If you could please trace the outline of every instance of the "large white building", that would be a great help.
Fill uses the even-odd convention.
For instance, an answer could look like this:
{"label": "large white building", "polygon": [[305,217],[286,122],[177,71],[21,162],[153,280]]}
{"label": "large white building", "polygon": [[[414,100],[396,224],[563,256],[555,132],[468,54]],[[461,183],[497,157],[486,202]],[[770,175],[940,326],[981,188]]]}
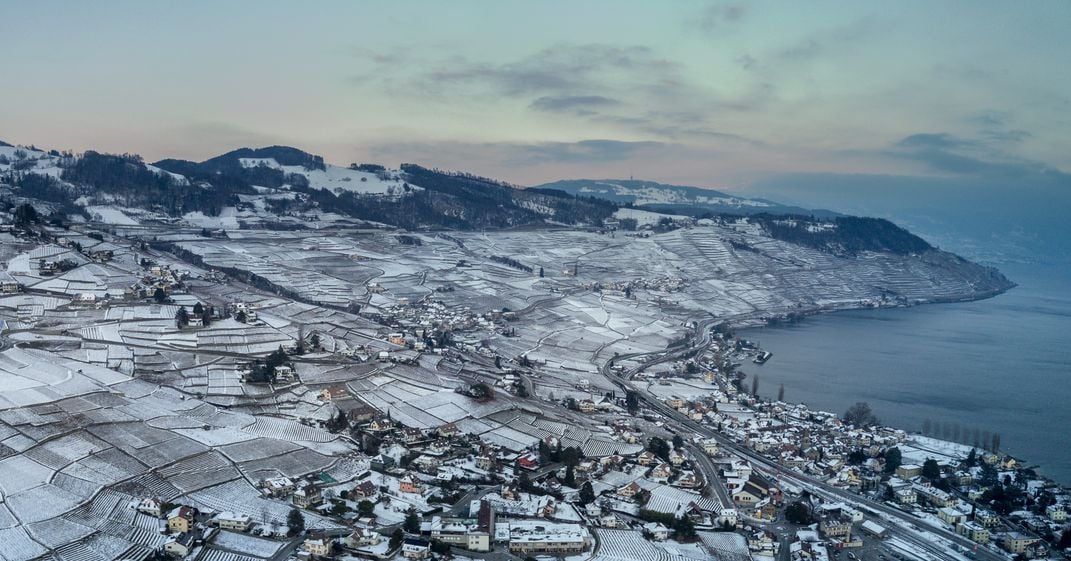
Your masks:
{"label": "large white building", "polygon": [[508,527],[509,549],[511,553],[522,555],[534,553],[565,554],[573,554],[583,552],[592,544],[592,538],[587,528],[579,524],[568,524],[552,523],[541,520],[512,520],[505,523]]}

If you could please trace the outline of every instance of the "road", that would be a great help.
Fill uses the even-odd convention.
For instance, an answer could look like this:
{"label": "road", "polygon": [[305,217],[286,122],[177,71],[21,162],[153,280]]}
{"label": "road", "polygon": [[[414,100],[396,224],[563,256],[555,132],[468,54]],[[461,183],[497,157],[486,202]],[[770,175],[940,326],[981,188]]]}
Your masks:
{"label": "road", "polygon": [[719,475],[717,468],[709,457],[701,450],[693,446],[688,446],[691,451],[691,455],[695,462],[697,468],[701,472],[708,487],[712,489],[723,507],[726,509],[733,509],[735,506],[729,495],[724,483]]}

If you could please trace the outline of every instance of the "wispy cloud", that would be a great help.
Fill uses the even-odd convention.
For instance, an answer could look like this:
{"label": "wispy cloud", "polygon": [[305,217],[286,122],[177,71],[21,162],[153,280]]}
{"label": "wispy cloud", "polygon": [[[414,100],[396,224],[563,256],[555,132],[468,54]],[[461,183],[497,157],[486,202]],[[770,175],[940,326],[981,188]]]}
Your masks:
{"label": "wispy cloud", "polygon": [[704,9],[698,19],[698,24],[701,29],[707,32],[720,31],[727,26],[740,21],[746,16],[749,10],[749,5],[742,2],[720,2],[708,6]]}
{"label": "wispy cloud", "polygon": [[643,46],[618,46],[602,44],[558,44],[514,61],[499,63],[476,61],[458,57],[437,61],[423,68],[418,68],[411,78],[414,82],[428,86],[473,89],[485,89],[497,95],[521,97],[536,95],[574,96],[624,83],[633,85],[637,78],[643,76],[646,82],[663,82],[678,79],[679,64],[657,56],[650,48]]}
{"label": "wispy cloud", "polygon": [[884,153],[892,157],[917,162],[932,171],[963,175],[978,175],[1021,178],[1030,175],[1060,173],[1044,163],[1018,157],[1003,149],[1001,144],[1020,140],[1029,136],[1027,131],[1001,131],[996,135],[987,135],[983,138],[968,138],[944,132],[936,133],[915,133],[896,142]]}
{"label": "wispy cloud", "polygon": [[568,95],[564,96],[542,96],[532,101],[529,106],[533,109],[550,112],[569,112],[584,115],[594,114],[593,109],[615,106],[622,104],[619,100],[599,95]]}
{"label": "wispy cloud", "polygon": [[[362,53],[365,61],[392,61],[376,68],[377,83],[392,82],[400,96],[414,96],[456,104],[459,99],[517,103],[517,110],[534,111],[547,118],[581,118],[598,125],[611,125],[628,136],[644,135],[667,141],[687,138],[711,140],[751,141],[734,132],[722,130],[711,118],[719,111],[752,111],[769,101],[773,91],[771,84],[761,83],[746,94],[728,98],[701,84],[680,64],[643,45],[559,44],[511,60],[492,62],[459,57],[441,59],[416,57],[401,66],[385,55]],[[724,18],[741,17],[740,12],[729,10]]]}

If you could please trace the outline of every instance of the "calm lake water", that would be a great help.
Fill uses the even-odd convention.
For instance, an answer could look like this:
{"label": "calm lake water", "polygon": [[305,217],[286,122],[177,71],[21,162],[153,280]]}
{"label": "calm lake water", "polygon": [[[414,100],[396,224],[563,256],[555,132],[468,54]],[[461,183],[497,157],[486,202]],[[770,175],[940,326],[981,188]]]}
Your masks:
{"label": "calm lake water", "polygon": [[995,298],[970,303],[925,305],[912,308],[840,312],[810,317],[795,325],[746,330],[740,333],[774,354],[766,365],[744,364],[743,372],[759,375],[760,395],[775,398],[780,384],[784,384],[786,401],[805,403],[814,408],[841,413],[856,401],[867,401],[884,424],[920,432],[926,420],[960,426],[962,431],[987,431],[1001,433],[1001,449],[1040,466],[1039,472],[1071,486],[1071,271],[1050,269],[1042,266],[1004,265],[1000,269],[1020,286]]}

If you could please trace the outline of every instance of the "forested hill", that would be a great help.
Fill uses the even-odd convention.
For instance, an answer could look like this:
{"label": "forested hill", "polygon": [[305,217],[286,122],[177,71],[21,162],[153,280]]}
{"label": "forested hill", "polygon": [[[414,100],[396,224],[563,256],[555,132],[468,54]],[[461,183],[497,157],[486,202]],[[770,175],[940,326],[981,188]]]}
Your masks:
{"label": "forested hill", "polygon": [[619,204],[650,211],[699,217],[721,215],[748,215],[760,213],[775,214],[805,214],[826,218],[839,215],[825,209],[808,209],[787,205],[764,199],[742,197],[711,189],[689,186],[667,184],[644,180],[626,179],[578,179],[557,181],[541,185],[534,189],[551,190],[581,197],[595,197]]}
{"label": "forested hill", "polygon": [[866,251],[890,253],[902,255],[923,253],[933,248],[928,242],[885,219],[841,216],[828,220],[819,220],[810,216],[758,214],[748,217],[749,222],[758,223],[772,238],[842,255],[852,255]]}
{"label": "forested hill", "polygon": [[[42,215],[78,215],[100,221],[186,221],[189,225],[234,228],[304,228],[320,220],[357,219],[409,229],[500,229],[562,225],[602,228],[612,218],[621,229],[641,227],[633,217],[638,211],[607,199],[583,182],[559,182],[551,186],[527,189],[489,178],[407,164],[394,171],[374,164],[329,165],[321,157],[290,147],[242,148],[201,162],[167,159],[148,165],[138,155],[86,152],[80,155],[0,145],[0,195],[9,209],[23,199],[40,201]],[[724,213],[724,220],[743,220],[758,226],[773,238],[842,255],[871,251],[899,254],[923,253],[932,247],[924,240],[885,220],[838,216],[831,217],[775,212],[776,204],[740,199],[732,203],[752,208],[747,218],[739,218],[739,213]],[[687,190],[688,199],[677,203],[723,204],[731,196],[715,192],[701,196]],[[648,198],[664,192],[662,186],[636,182],[623,185],[632,196],[643,191]],[[657,228],[678,227],[683,217],[645,213]]]}
{"label": "forested hill", "polygon": [[442,171],[407,163],[396,171],[374,164],[352,164],[345,168],[324,163],[323,158],[291,147],[275,146],[257,149],[243,148],[200,162],[165,158],[150,165],[134,154],[110,154],[88,151],[80,155],[6,146],[0,154],[0,181],[12,187],[18,195],[47,202],[53,211],[90,217],[85,208],[115,205],[117,212],[175,219],[197,216],[218,217],[224,213],[268,226],[273,218],[293,217],[288,227],[304,227],[302,219],[327,213],[411,229],[497,229],[551,224],[600,227],[619,207],[611,202],[548,191],[526,190],[503,182],[464,173]]}

